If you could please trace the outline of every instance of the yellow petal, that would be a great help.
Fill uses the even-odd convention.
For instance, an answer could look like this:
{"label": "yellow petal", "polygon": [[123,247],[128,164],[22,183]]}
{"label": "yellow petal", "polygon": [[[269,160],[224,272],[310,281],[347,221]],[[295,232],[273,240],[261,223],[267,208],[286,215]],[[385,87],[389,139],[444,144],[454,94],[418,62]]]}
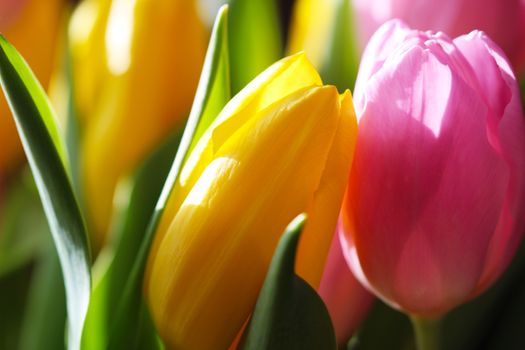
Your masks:
{"label": "yellow petal", "polygon": [[158,228],[155,241],[151,250],[154,255],[162,238],[184,199],[213,157],[214,153],[225,141],[229,135],[256,116],[260,111],[303,88],[313,86],[320,86],[322,83],[318,73],[307,59],[304,54],[298,54],[281,60],[266,70],[250,83],[228,103],[210,128],[201,138],[184,166],[181,176],[174,189]]}
{"label": "yellow petal", "polygon": [[[334,87],[306,87],[245,117],[246,121],[226,139],[221,135],[211,154],[211,158],[181,204],[155,254],[150,255],[150,273],[147,282],[147,291],[150,307],[160,333],[170,347],[184,349],[213,349],[228,348],[251,311],[256,299],[278,239],[288,222],[299,213],[313,207],[314,195],[321,182],[332,145],[340,123],[340,108],[339,97]],[[348,164],[341,164],[342,169],[347,169]]]}
{"label": "yellow petal", "polygon": [[330,151],[320,183],[316,191],[314,200],[309,211],[309,217],[302,236],[299,246],[296,265],[296,270],[300,276],[310,283],[316,289],[319,285],[325,262],[335,230],[337,219],[348,180],[350,168],[352,162],[357,134],[357,121],[350,91],[347,90],[341,97],[340,108],[340,121]]}

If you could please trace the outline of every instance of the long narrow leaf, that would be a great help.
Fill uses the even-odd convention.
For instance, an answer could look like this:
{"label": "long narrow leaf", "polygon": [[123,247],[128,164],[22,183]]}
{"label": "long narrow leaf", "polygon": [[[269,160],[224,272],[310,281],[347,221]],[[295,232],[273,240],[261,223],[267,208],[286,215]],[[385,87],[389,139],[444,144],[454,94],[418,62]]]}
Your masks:
{"label": "long narrow leaf", "polygon": [[0,35],[0,80],[13,114],[43,205],[58,253],[66,287],[69,337],[68,342],[69,349],[78,349],[80,345],[80,338],[89,302],[90,292],[90,253],[84,221],[72,188],[67,169],[67,162],[64,143],[60,136],[58,126],[46,96],[27,64],[16,50],[7,41],[4,37]]}
{"label": "long narrow leaf", "polygon": [[296,350],[336,349],[335,335],[327,309],[320,297],[312,287],[294,273],[296,251],[300,235],[306,220],[306,215],[300,214],[288,227],[282,237],[275,252],[263,286],[259,295],[252,318],[249,323],[241,341],[240,350]]}
{"label": "long narrow leaf", "polygon": [[[223,6],[218,13],[214,27],[196,95],[188,121],[178,150],[147,230],[140,249],[134,263],[133,269],[124,289],[117,311],[115,322],[112,328],[108,348],[114,349],[119,348],[125,348],[129,341],[130,334],[136,334],[138,325],[140,306],[142,299],[142,283],[149,250],[162,213],[187,156],[189,152],[194,139],[199,130],[205,130],[215,117],[214,112],[220,110],[227,103],[230,96],[227,55],[228,45],[227,40],[227,6]],[[227,89],[224,91],[218,91],[214,89]],[[206,113],[207,117],[203,119]]]}
{"label": "long narrow leaf", "polygon": [[210,44],[201,76],[193,107],[190,115],[189,120],[198,120],[197,125],[192,137],[192,142],[186,153],[189,154],[193,149],[200,138],[215,119],[225,105],[231,98],[231,92],[230,65],[227,24],[227,7],[223,6],[218,13],[218,19],[215,26],[210,40]]}

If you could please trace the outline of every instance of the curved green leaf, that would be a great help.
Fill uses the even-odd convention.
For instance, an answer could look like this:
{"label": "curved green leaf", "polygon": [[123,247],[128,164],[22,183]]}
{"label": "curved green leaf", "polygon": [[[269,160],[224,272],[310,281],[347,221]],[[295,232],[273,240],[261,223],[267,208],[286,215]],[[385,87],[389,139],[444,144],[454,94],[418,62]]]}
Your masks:
{"label": "curved green leaf", "polygon": [[231,30],[229,31],[230,47],[230,55],[232,71],[232,85],[233,93],[237,93],[249,82],[265,69],[282,57],[283,53],[283,47],[280,29],[277,6],[275,0],[231,0],[230,3],[231,10],[230,15]]}
{"label": "curved green leaf", "polygon": [[90,299],[90,253],[84,221],[72,188],[69,175],[64,143],[60,136],[58,126],[46,96],[27,64],[16,50],[7,41],[4,37],[0,35],[0,80],[13,114],[42,202],[60,260],[66,288],[69,332],[68,345],[70,349],[78,349],[84,321]]}
{"label": "curved green leaf", "polygon": [[197,92],[187,124],[178,150],[148,226],[139,251],[134,262],[132,270],[121,296],[116,313],[114,323],[111,328],[109,343],[107,347],[112,349],[125,348],[130,341],[129,336],[138,332],[140,307],[136,307],[142,302],[142,283],[149,250],[162,213],[187,156],[199,132],[203,132],[213,121],[218,113],[228,101],[230,96],[229,81],[229,65],[227,52],[228,48],[227,35],[227,6],[223,6],[219,11],[212,33]]}
{"label": "curved green leaf", "polygon": [[196,120],[198,125],[193,135],[191,144],[187,151],[189,155],[200,138],[218,115],[224,106],[231,98],[230,63],[228,45],[227,14],[228,8],[224,5],[217,14],[217,21],[213,30],[209,48],[207,54],[203,68],[193,107],[189,119],[191,121]]}
{"label": "curved green leaf", "polygon": [[[31,70],[23,58],[16,50],[6,39],[2,34],[0,37],[0,44],[2,51],[2,63],[4,70],[8,67],[4,63],[6,60],[10,62],[14,73],[18,75],[18,78],[33,101],[33,107],[36,108],[41,120],[43,121],[55,148],[59,155],[64,165],[67,166],[66,149],[65,143],[61,136],[60,130],[58,126],[58,122],[48,101],[46,94]],[[12,109],[13,107],[11,100],[8,100]],[[8,93],[7,86],[3,88]],[[2,76],[10,73],[4,72]]]}
{"label": "curved green leaf", "polygon": [[239,350],[286,350],[295,349],[299,350],[336,349],[336,340],[334,330],[326,307],[320,297],[312,287],[294,273],[296,250],[300,235],[306,220],[306,214],[301,214],[289,224],[277,247],[260,294],[251,320],[243,336]]}

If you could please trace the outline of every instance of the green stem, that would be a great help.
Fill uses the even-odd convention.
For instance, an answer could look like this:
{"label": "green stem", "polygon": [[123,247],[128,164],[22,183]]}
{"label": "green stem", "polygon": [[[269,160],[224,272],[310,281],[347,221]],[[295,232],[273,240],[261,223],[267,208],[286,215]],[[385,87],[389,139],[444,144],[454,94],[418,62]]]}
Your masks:
{"label": "green stem", "polygon": [[430,319],[422,318],[415,316],[410,316],[411,319],[415,336],[416,348],[419,350],[441,350],[440,338],[441,328],[441,319]]}

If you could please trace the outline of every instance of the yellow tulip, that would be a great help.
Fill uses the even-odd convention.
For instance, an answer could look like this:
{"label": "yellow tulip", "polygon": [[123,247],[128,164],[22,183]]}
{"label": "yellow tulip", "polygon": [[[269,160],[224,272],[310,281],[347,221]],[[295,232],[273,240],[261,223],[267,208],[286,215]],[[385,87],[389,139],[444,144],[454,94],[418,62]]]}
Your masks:
{"label": "yellow tulip", "polygon": [[[47,87],[54,62],[56,42],[63,5],[63,0],[13,0],[0,2],[0,30],[7,38],[21,53],[29,64],[44,87]],[[9,170],[23,159],[23,152],[12,116],[4,96],[0,93],[0,172]]]}
{"label": "yellow tulip", "polygon": [[298,273],[314,286],[318,285],[326,256],[333,234],[353,154],[357,126],[350,93],[340,96],[334,86],[323,86],[318,74],[302,53],[282,60],[266,70],[230,101],[199,141],[185,163],[160,222],[149,257],[145,286],[149,306],[158,330],[170,349],[227,349],[252,310],[278,240],[287,224],[300,212],[307,212],[309,219],[299,248],[297,267]]}
{"label": "yellow tulip", "polygon": [[112,0],[104,39],[107,56],[108,77],[104,82],[94,112],[87,120],[83,146],[82,172],[89,218],[95,249],[99,248],[104,242],[110,224],[114,192],[119,179],[133,170],[146,155],[176,126],[181,125],[190,107],[204,56],[206,41],[205,28],[198,18],[194,2],[185,0]]}
{"label": "yellow tulip", "polygon": [[290,40],[288,50],[291,54],[302,51],[306,52],[307,56],[316,67],[320,67],[324,59],[323,55],[327,54],[332,25],[331,25],[335,19],[336,4],[337,0],[297,0],[295,4],[290,29]]}
{"label": "yellow tulip", "polygon": [[109,73],[107,66],[105,43],[106,28],[111,4],[111,0],[84,0],[78,6],[73,13],[70,22],[68,34],[70,43],[71,55],[73,69],[75,100],[78,114],[82,121],[90,117],[94,112],[94,108],[102,90],[103,84]]}

